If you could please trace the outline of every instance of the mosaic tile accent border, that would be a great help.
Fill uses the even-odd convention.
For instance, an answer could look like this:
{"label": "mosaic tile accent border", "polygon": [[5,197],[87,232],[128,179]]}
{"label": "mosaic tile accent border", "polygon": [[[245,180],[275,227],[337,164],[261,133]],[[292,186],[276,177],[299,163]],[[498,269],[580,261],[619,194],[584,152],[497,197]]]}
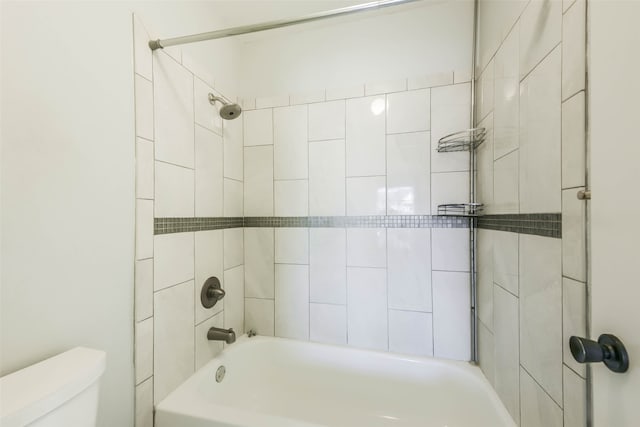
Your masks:
{"label": "mosaic tile accent border", "polygon": [[536,235],[545,237],[562,238],[562,217],[561,213],[540,213],[538,214],[514,214],[492,215],[483,215],[477,219],[477,224],[478,228],[519,233],[524,234]]}
{"label": "mosaic tile accent border", "polygon": [[381,215],[379,216],[322,216],[300,217],[241,217],[223,218],[219,217],[205,218],[154,218],[154,235],[162,234],[210,230],[243,227],[254,227],[329,228],[470,228],[470,219],[463,217],[436,216],[426,215]]}
{"label": "mosaic tile accent border", "polygon": [[183,232],[189,232],[222,229],[243,227],[243,217],[210,217],[168,218],[154,218],[154,234],[156,235]]}

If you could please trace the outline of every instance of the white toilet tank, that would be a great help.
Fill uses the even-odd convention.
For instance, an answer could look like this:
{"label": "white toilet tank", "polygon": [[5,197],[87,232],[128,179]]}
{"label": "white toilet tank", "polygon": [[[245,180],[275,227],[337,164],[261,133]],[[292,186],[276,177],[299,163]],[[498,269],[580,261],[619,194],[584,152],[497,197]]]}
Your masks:
{"label": "white toilet tank", "polygon": [[99,381],[105,369],[106,355],[103,351],[78,347],[38,363],[0,378],[0,427],[95,427],[98,399]]}

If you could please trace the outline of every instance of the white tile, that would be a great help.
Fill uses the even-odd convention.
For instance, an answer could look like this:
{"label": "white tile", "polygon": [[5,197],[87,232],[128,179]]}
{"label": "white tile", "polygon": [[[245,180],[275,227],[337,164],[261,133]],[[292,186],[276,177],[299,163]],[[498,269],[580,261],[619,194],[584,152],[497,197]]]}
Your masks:
{"label": "white tile", "polygon": [[467,171],[469,167],[469,154],[464,152],[454,153],[438,153],[436,149],[438,140],[446,135],[469,128],[469,123],[471,100],[471,92],[469,83],[439,87],[431,89],[431,133],[432,145],[431,172]]}
{"label": "white tile", "polygon": [[199,79],[206,83],[208,86],[213,87],[216,82],[212,73],[211,67],[203,66],[205,65],[199,62],[199,58],[197,59],[189,52],[183,51],[181,61],[182,65],[193,73],[195,78]]}
{"label": "white tile", "polygon": [[325,101],[325,90],[318,90],[310,91],[302,93],[290,94],[290,104],[293,105],[316,103]]}
{"label": "white tile", "polygon": [[245,298],[245,331],[254,330],[258,335],[270,336],[274,335],[274,299],[265,299]]}
{"label": "white tile", "polygon": [[517,150],[495,161],[494,166],[494,200],[493,213],[518,213],[520,208],[519,183],[519,151]]}
{"label": "white tile", "polygon": [[582,91],[562,104],[562,188],[570,188],[585,185],[586,147],[585,114],[585,95]]}
{"label": "white tile", "polygon": [[494,68],[494,62],[492,59],[478,78],[476,97],[478,116],[480,120],[484,119],[494,108],[494,85],[495,81]]}
{"label": "white tile", "polygon": [[559,212],[561,205],[560,200],[561,176],[561,112],[560,89],[560,49],[556,48],[522,83],[520,89],[520,213]]}
{"label": "white tile", "polygon": [[566,99],[577,92],[586,88],[586,19],[586,0],[579,0],[568,11],[563,17],[562,30],[562,99]]}
{"label": "white tile", "polygon": [[290,107],[278,108],[274,109],[273,115],[274,127],[274,179],[304,179],[308,178],[308,142],[307,138],[308,118],[307,105],[299,105]]}
{"label": "white tile", "polygon": [[151,200],[136,200],[136,234],[135,239],[136,249],[136,259],[143,259],[153,257],[154,251],[154,246],[153,242],[154,236],[154,202]]}
{"label": "white tile", "polygon": [[587,251],[586,244],[586,202],[577,198],[576,193],[585,188],[576,188],[578,189],[563,190],[562,195],[562,270],[563,276],[569,277],[579,281],[586,282],[587,270],[586,255]]}
{"label": "white tile", "polygon": [[196,126],[195,135],[195,215],[198,217],[218,217],[223,215],[223,145],[222,138],[214,133],[200,126]]}
{"label": "white tile", "polygon": [[137,137],[136,144],[136,198],[152,199],[154,196],[154,150],[153,143]]}
{"label": "white tile", "polygon": [[404,310],[427,311],[432,311],[431,272],[431,233],[429,229],[399,229],[388,228],[387,233],[388,281],[388,288],[389,308]]}
{"label": "white tile", "polygon": [[386,211],[386,180],[384,176],[378,177],[352,178],[346,178],[347,198],[347,215],[351,216],[372,215],[384,215]]}
{"label": "white tile", "polygon": [[469,261],[468,257],[469,251],[469,229],[463,228],[453,228],[449,229],[443,228],[435,228],[431,230],[432,232],[432,269],[444,271],[469,271]]}
{"label": "white tile", "polygon": [[394,92],[405,91],[407,90],[407,79],[399,79],[395,80],[388,80],[369,83],[365,85],[365,93],[367,96]]}
{"label": "white tile", "polygon": [[519,68],[519,51],[518,28],[516,27],[505,40],[495,57],[494,136],[494,147],[495,159],[499,158],[519,147],[519,83],[520,79]]}
{"label": "white tile", "polygon": [[465,69],[467,70],[454,70],[454,84],[466,83],[471,81],[472,77],[472,73],[470,69]]}
{"label": "white tile", "polygon": [[134,13],[134,55],[135,73],[136,73],[152,81],[152,52],[148,45],[150,37],[138,16]]}
{"label": "white tile", "polygon": [[518,263],[519,259],[518,254],[518,234],[509,232],[493,231],[494,245],[494,262],[493,266],[494,272],[494,281],[508,291],[517,296],[519,295],[519,281],[518,276],[519,268]]}
{"label": "white tile", "polygon": [[153,394],[153,377],[135,387],[135,427],[153,427],[153,413],[154,409]]}
{"label": "white tile", "polygon": [[485,213],[492,213],[494,208],[494,181],[493,140],[494,131],[493,127],[494,113],[489,113],[485,119],[479,123],[478,127],[482,127],[486,129],[486,134],[484,143],[478,147],[476,151],[477,155],[477,162],[476,166],[477,170],[476,199],[479,202],[484,204]]}
{"label": "white tile", "polygon": [[310,238],[310,301],[321,303],[346,304],[346,230],[337,228],[309,228]]}
{"label": "white tile", "polygon": [[194,282],[190,281],[155,293],[154,298],[154,399],[156,403],[161,401],[165,397],[194,372],[194,355],[195,351],[194,332]]}
{"label": "white tile", "polygon": [[494,339],[495,351],[493,355],[495,362],[495,368],[494,387],[498,395],[513,418],[518,419],[520,410],[519,393],[519,362],[520,358],[519,347],[519,313],[518,298],[509,293],[498,286],[494,286],[494,321]]}
{"label": "white tile", "polygon": [[365,92],[364,85],[353,85],[355,86],[336,88],[330,88],[326,90],[326,100],[328,101],[332,100],[345,99],[351,98],[360,97],[364,96]]}
{"label": "white tile", "polygon": [[224,178],[223,183],[224,200],[223,201],[223,213],[225,217],[242,217],[244,211],[243,200],[244,186],[243,182],[238,181],[231,179]]}
{"label": "white tile", "polygon": [[195,369],[198,370],[215,357],[223,350],[223,342],[221,341],[208,340],[207,335],[208,331],[211,327],[224,328],[224,313],[221,312],[216,315],[204,321],[195,327]]}
{"label": "white tile", "polygon": [[155,174],[156,178],[155,187],[155,217],[193,217],[195,212],[194,200],[195,194],[195,174],[194,170],[183,167],[155,161]]}
{"label": "white tile", "polygon": [[478,58],[476,62],[479,69],[485,66],[493,56],[509,33],[515,31],[517,35],[519,32],[518,28],[513,28],[518,19],[529,0],[517,0],[506,2],[488,2],[482,5],[478,12],[480,21],[483,23],[479,29]]}
{"label": "white tile", "polygon": [[289,95],[279,95],[276,96],[256,98],[256,108],[260,109],[267,108],[287,106],[289,105]]}
{"label": "white tile", "polygon": [[277,264],[275,270],[275,335],[280,337],[304,340],[309,340],[309,267],[306,265],[297,265]]}
{"label": "white tile", "polygon": [[399,353],[416,355],[421,356],[433,356],[433,319],[431,313],[426,313],[407,311],[389,310],[389,351]]}
{"label": "white tile", "polygon": [[564,411],[564,427],[582,427],[588,425],[587,421],[588,417],[587,410],[587,392],[586,381],[575,373],[565,366],[563,369],[564,399],[563,405]]}
{"label": "white tile", "polygon": [[438,205],[448,204],[469,203],[469,174],[466,172],[448,172],[444,173],[431,173],[431,213],[435,216],[438,212]]}
{"label": "white tile", "polygon": [[226,294],[225,296],[224,323],[224,328],[233,328],[237,336],[241,335],[244,330],[244,303],[245,299],[244,294],[244,267],[241,265],[224,271],[224,282]]}
{"label": "white tile", "polygon": [[563,0],[563,13],[565,13],[576,1],[577,0]]}
{"label": "white tile", "polygon": [[535,0],[530,1],[520,18],[520,79],[530,72],[561,40],[562,34],[562,0]]}
{"label": "white tile", "polygon": [[194,167],[194,106],[193,75],[164,52],[153,55],[154,61],[154,88],[156,160],[160,160],[187,167]]}
{"label": "white tile", "polygon": [[154,290],[157,291],[170,286],[190,280],[194,278],[194,233],[189,232],[187,233],[176,233],[157,235],[154,238],[155,253],[154,266]]}
{"label": "white tile", "polygon": [[425,131],[430,129],[430,89],[422,89],[391,94],[387,96],[387,107],[386,111],[387,115],[387,133],[399,133]]}
{"label": "white tile", "polygon": [[194,80],[194,107],[195,123],[205,128],[218,134],[222,134],[223,121],[219,114],[219,110],[222,105],[219,101],[212,105],[209,100],[209,94],[211,93],[215,96],[219,96],[221,95],[199,78],[195,77]]}
{"label": "white tile", "polygon": [[135,110],[136,132],[136,136],[150,140],[154,140],[154,109],[153,86],[152,82],[136,74],[135,79]]}
{"label": "white tile", "polygon": [[223,124],[224,159],[224,176],[228,178],[239,180],[243,180],[244,171],[243,168],[243,129],[244,115],[234,120],[225,120]]}
{"label": "white tile", "polygon": [[471,355],[470,344],[470,278],[468,273],[446,272],[439,272],[433,271],[433,321],[434,355],[441,358],[460,360],[469,360]]}
{"label": "white tile", "polygon": [[351,228],[347,230],[347,265],[355,267],[386,267],[386,229],[378,228]]}
{"label": "white tile", "polygon": [[[494,260],[494,241],[495,231],[483,229],[477,229],[477,280],[477,303],[478,319],[493,333],[493,314]],[[493,349],[491,349],[491,357],[493,360]]]}
{"label": "white tile", "polygon": [[520,350],[521,364],[558,403],[562,398],[562,296],[561,273],[561,241],[557,239],[521,234],[519,238],[520,242]]}
{"label": "white tile", "polygon": [[346,105],[346,168],[347,176],[372,176],[385,174],[385,96],[376,96],[347,100]]}
{"label": "white tile", "polygon": [[388,215],[415,214],[429,215],[431,207],[430,200],[430,134],[426,132],[410,133],[387,136],[387,211]]}
{"label": "white tile", "polygon": [[245,111],[242,117],[244,118],[244,146],[269,145],[273,144],[273,109],[263,109],[261,110]]}
{"label": "white tile", "polygon": [[326,102],[309,105],[308,141],[318,141],[336,139],[345,139],[345,101],[339,99],[338,101]]}
{"label": "white tile", "polygon": [[135,261],[135,317],[136,321],[141,321],[153,315],[153,259],[145,259],[147,260]]}
{"label": "white tile", "polygon": [[358,347],[379,350],[388,350],[387,294],[386,269],[348,267],[347,274],[348,304],[347,308],[348,330],[348,345]]}
{"label": "white tile", "polygon": [[347,310],[345,305],[322,304],[310,303],[310,340],[317,342],[342,345],[347,344]]}
{"label": "white tile", "polygon": [[246,147],[244,151],[244,216],[269,216],[273,215],[273,147]]}
{"label": "white tile", "polygon": [[420,76],[414,77],[408,79],[408,90],[412,90],[453,84],[453,74],[452,70],[447,72],[444,72]]}
{"label": "white tile", "polygon": [[273,298],[274,294],[274,229],[270,228],[244,228],[245,296],[249,298]]}
{"label": "white tile", "polygon": [[494,372],[495,368],[494,351],[494,337],[492,332],[486,327],[482,321],[478,325],[478,343],[479,365],[484,375],[493,387],[494,385],[495,377]]}
{"label": "white tile", "polygon": [[135,383],[138,384],[145,380],[153,375],[153,345],[154,333],[153,329],[154,325],[154,318],[149,318],[141,322],[136,323],[135,328]]}
{"label": "white tile", "polygon": [[344,216],[346,211],[345,204],[345,145],[344,140],[329,141],[309,143],[309,214],[313,216],[322,216],[331,215]]}
{"label": "white tile", "polygon": [[240,106],[242,106],[243,110],[254,110],[256,107],[256,99],[254,98],[243,98],[239,99]]}
{"label": "white tile", "polygon": [[586,284],[563,277],[563,299],[562,303],[563,309],[562,320],[563,318],[563,335],[562,339],[563,345],[563,361],[569,367],[584,378],[586,378],[586,366],[575,361],[571,353],[569,346],[569,340],[571,336],[576,336],[583,337],[588,336],[586,325],[587,317],[586,306],[587,302],[586,289]]}
{"label": "white tile", "polygon": [[302,264],[309,264],[309,229],[305,228],[275,228],[275,263]]}
{"label": "white tile", "polygon": [[195,290],[194,299],[196,307],[195,312],[195,323],[198,324],[206,319],[223,310],[226,300],[222,300],[216,303],[214,307],[208,309],[203,306],[200,301],[201,288],[209,277],[217,277],[221,282],[222,289],[226,289],[223,280],[223,230],[195,231]]}
{"label": "white tile", "polygon": [[243,228],[223,229],[224,261],[224,268],[227,269],[237,266],[244,263],[244,243]]}
{"label": "white tile", "polygon": [[308,190],[308,180],[280,180],[274,182],[275,210],[275,216],[308,216],[309,211]]}
{"label": "white tile", "polygon": [[521,423],[521,427],[536,427],[540,426],[551,427],[563,427],[563,415],[562,410],[525,370],[521,368],[520,375]]}

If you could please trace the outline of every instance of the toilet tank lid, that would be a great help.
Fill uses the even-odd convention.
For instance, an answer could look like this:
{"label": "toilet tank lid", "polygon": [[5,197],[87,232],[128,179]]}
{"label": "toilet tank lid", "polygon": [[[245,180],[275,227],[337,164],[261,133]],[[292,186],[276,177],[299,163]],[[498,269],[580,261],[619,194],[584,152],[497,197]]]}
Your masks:
{"label": "toilet tank lid", "polygon": [[1,427],[27,424],[37,419],[75,397],[98,380],[104,371],[106,363],[106,352],[82,347],[77,347],[70,350],[0,378],[0,423]]}

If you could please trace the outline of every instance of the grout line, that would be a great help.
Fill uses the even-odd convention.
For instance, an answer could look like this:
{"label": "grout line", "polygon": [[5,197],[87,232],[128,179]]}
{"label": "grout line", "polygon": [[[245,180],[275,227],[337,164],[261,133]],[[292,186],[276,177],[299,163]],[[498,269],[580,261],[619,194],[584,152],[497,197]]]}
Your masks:
{"label": "grout line", "polygon": [[559,407],[559,409],[563,410],[563,409],[562,405],[558,404],[558,403],[547,391],[538,381],[522,364],[520,364],[520,368],[528,375],[533,379],[533,380],[540,388],[551,400],[551,401]]}

